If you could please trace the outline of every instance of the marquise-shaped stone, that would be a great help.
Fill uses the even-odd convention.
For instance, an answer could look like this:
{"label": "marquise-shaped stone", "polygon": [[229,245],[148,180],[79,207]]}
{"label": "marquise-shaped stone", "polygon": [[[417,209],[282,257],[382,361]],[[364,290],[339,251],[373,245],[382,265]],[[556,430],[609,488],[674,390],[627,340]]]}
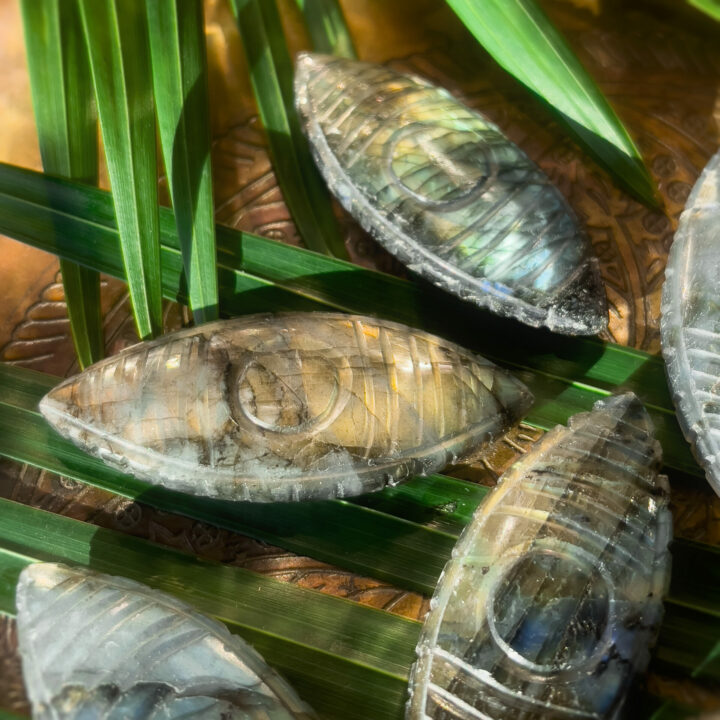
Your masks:
{"label": "marquise-shaped stone", "polygon": [[295,82],[296,102],[320,172],[341,203],[381,244],[414,271],[460,297],[533,326],[544,325],[555,331],[573,334],[594,334],[607,327],[606,293],[589,242],[564,198],[539,168],[491,122],[427,81],[376,65],[327,56],[303,54],[298,57]]}
{"label": "marquise-shaped stone", "polygon": [[635,396],[628,394],[598,402],[592,412],[574,416],[567,427],[557,427],[507,471],[472,519],[457,544],[436,589],[417,649],[418,658],[412,673],[407,718],[444,720],[513,719],[602,720],[617,717],[634,674],[646,668],[662,615],[662,599],[669,581],[668,543],[671,537],[667,479],[657,474],[661,455],[648,415]]}
{"label": "marquise-shaped stone", "polygon": [[668,378],[682,430],[694,449],[697,460],[705,468],[708,479],[716,492],[720,495],[720,152],[711,160],[696,183],[681,217],[669,255],[662,297],[661,337]]}
{"label": "marquise-shaped stone", "polygon": [[145,480],[186,492],[235,500],[278,501],[355,495],[439,469],[505,429],[526,412],[532,398],[522,383],[482,358],[437,337],[394,323],[365,317],[325,313],[292,313],[248,316],[185,330],[136,346],[99,363],[56,387],[40,403],[41,412],[56,429],[88,452]]}
{"label": "marquise-shaped stone", "polygon": [[279,675],[272,670],[255,650],[216,621],[202,615],[175,598],[128,579],[97,574],[88,570],[47,563],[29,565],[21,574],[16,593],[18,632],[24,679],[36,720],[83,720],[91,718],[141,718],[145,720],[167,720],[185,718],[212,720],[309,720],[316,716]]}

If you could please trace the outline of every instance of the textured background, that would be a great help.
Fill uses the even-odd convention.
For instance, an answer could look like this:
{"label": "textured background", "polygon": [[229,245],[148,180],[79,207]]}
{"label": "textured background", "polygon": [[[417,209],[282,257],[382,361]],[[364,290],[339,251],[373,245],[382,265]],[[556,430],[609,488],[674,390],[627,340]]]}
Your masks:
{"label": "textured background", "polygon": [[[440,0],[344,0],[343,5],[361,58],[426,75],[489,116],[553,178],[586,226],[600,260],[610,303],[610,323],[606,339],[657,353],[660,292],[667,253],[679,215],[695,178],[720,142],[720,50],[712,23],[690,13],[676,14],[669,2],[556,1],[543,3],[634,135],[659,186],[665,207],[652,211],[622,193],[566,136],[546,109],[490,60]],[[143,537],[200,555],[419,619],[428,607],[426,598],[189,519],[162,512],[26,466],[0,460],[0,496]],[[294,244],[301,244],[272,172],[262,128],[257,121],[237,30],[225,1],[206,0],[213,119],[215,195],[218,222]],[[62,376],[75,369],[57,262],[53,257],[0,237],[0,359]],[[0,133],[0,160],[40,169],[18,9],[15,0],[0,0],[0,61],[4,70],[0,93],[4,132]],[[700,487],[673,492],[676,533],[710,542],[720,542],[720,501],[710,490]],[[0,619],[0,706],[27,712],[19,670],[13,622]],[[497,444],[482,462],[457,472],[471,481],[492,484],[502,470],[539,435],[537,431],[521,427]],[[102,299],[108,349],[113,352],[135,340],[123,284],[107,278]],[[403,269],[345,216],[341,216],[351,254],[356,262],[399,274]],[[651,690],[711,710],[720,706],[720,692],[671,678],[650,676]],[[309,46],[294,2],[280,0],[288,36],[295,50]],[[167,306],[166,327],[177,327],[187,319],[181,307]]]}

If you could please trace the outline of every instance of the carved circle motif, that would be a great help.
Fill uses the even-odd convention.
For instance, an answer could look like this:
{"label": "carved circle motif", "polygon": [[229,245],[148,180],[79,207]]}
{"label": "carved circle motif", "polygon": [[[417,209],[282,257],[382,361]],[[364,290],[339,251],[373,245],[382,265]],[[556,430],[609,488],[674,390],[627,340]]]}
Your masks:
{"label": "carved circle motif", "polygon": [[[498,170],[497,164],[492,162],[485,147],[478,144],[478,133],[466,129],[448,128],[442,125],[430,125],[423,123],[410,123],[395,131],[389,141],[389,151],[391,176],[401,189],[431,210],[449,211],[466,204],[482,193],[495,178]],[[467,149],[461,163],[453,163],[448,156],[448,138],[451,133],[453,146]],[[431,167],[436,174],[427,178]]]}
{"label": "carved circle motif", "polygon": [[264,431],[283,434],[295,434],[317,432],[332,423],[343,410],[349,399],[352,380],[352,370],[346,358],[329,358],[318,355],[305,355],[289,352],[254,354],[238,369],[236,385],[238,411],[245,420]]}
{"label": "carved circle motif", "polygon": [[[566,676],[593,668],[610,647],[613,618],[614,595],[612,582],[597,567],[595,558],[581,548],[560,542],[541,541],[512,548],[491,569],[492,586],[487,606],[487,622],[492,639],[509,660],[524,671],[553,677]],[[547,648],[547,642],[560,627],[564,631],[555,638],[556,646]],[[551,662],[536,662],[539,647],[547,658],[549,652]],[[567,602],[572,602],[572,616],[566,616]],[[578,595],[585,599],[576,605]],[[557,592],[564,587],[568,595]],[[518,610],[522,625],[518,627]]]}
{"label": "carved circle motif", "polygon": [[679,24],[671,27],[661,16],[638,11],[629,2],[626,9],[607,9],[596,17],[557,3],[548,3],[553,21],[567,32],[574,49],[629,128],[658,185],[663,207],[652,211],[619,188],[599,166],[579,149],[567,132],[515,82],[485,58],[463,54],[463,49],[449,41],[444,48],[411,55],[391,63],[397,70],[419,74],[452,91],[461,100],[493,121],[536,162],[566,197],[586,229],[599,260],[610,308],[609,327],[603,338],[653,352],[659,351],[659,304],[667,254],[678,219],[695,179],[720,142],[720,106],[718,100],[720,69],[720,47]]}

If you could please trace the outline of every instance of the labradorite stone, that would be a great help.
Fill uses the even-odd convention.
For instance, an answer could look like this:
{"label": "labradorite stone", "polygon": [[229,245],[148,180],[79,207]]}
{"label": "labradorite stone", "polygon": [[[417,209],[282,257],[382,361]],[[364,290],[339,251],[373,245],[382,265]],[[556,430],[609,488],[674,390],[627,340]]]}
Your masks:
{"label": "labradorite stone", "polygon": [[563,196],[533,162],[492,123],[451,96],[447,91],[415,76],[403,75],[386,67],[327,56],[301,54],[296,67],[296,102],[320,172],[342,204],[379,242],[413,270],[460,297],[535,326],[543,325],[562,333],[591,334],[603,330],[607,323],[605,292],[590,245]]}
{"label": "labradorite stone", "polygon": [[488,361],[438,337],[395,323],[363,316],[326,313],[289,313],[274,315],[254,315],[203,325],[135,346],[101,362],[57,386],[41,402],[40,411],[55,428],[86,451],[149,482],[185,492],[233,500],[280,501],[350,496],[378,489],[413,476],[437,471],[508,428],[527,411],[532,397],[523,384]]}
{"label": "labradorite stone", "polygon": [[177,599],[134,581],[52,563],[30,564],[20,575],[16,593],[18,636],[25,683],[36,720],[184,720],[191,717],[203,720],[312,720],[314,713],[252,647],[220,623],[202,615]]}
{"label": "labradorite stone", "polygon": [[662,298],[661,336],[668,377],[681,427],[716,493],[720,494],[720,295],[718,291],[720,279],[720,152],[712,158],[696,183],[681,217],[669,255]]}
{"label": "labradorite stone", "polygon": [[575,415],[568,425],[549,432],[501,478],[462,534],[439,580],[417,649],[418,659],[412,671],[407,718],[440,720],[580,718],[617,719],[634,676],[646,668],[662,615],[662,598],[669,582],[668,542],[672,537],[667,478],[658,475],[662,453],[647,413],[635,396],[627,393],[597,403],[592,412]]}

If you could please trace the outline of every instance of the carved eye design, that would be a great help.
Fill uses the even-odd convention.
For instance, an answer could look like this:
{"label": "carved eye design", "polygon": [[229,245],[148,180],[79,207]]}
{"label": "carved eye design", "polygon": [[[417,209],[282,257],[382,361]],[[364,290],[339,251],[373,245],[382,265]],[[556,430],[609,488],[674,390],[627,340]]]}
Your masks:
{"label": "carved eye design", "polygon": [[567,428],[555,428],[505,473],[461,536],[439,582],[417,647],[418,659],[411,674],[408,718],[483,717],[550,717],[617,718],[634,674],[645,670],[662,614],[662,598],[669,581],[668,544],[672,535],[667,479],[657,473],[662,455],[648,414],[634,395],[629,394],[598,402],[592,412],[573,416]]}
{"label": "carved eye design", "polygon": [[341,203],[378,242],[408,267],[446,290],[500,314],[569,334],[596,334],[608,324],[605,292],[592,248],[565,199],[544,173],[488,119],[459,102],[446,91],[414,76],[400,74],[385,67],[328,56],[301,54],[296,64],[296,103],[321,174]]}
{"label": "carved eye design", "polygon": [[296,350],[269,354],[255,354],[238,368],[236,385],[238,417],[264,431],[283,434],[293,434],[317,432],[332,423],[343,410],[350,396],[349,389],[352,385],[352,371],[345,357],[334,358],[313,354],[305,355]]}
{"label": "carved eye design", "polygon": [[489,633],[497,648],[515,665],[532,673],[562,679],[574,679],[577,673],[592,672],[609,652],[612,640],[613,626],[617,621],[613,611],[615,601],[612,585],[596,558],[579,547],[567,543],[542,540],[512,548],[491,567],[489,601],[484,609]]}
{"label": "carved eye design", "polygon": [[[388,141],[389,171],[398,188],[412,196],[427,208],[448,212],[456,210],[479,197],[496,178],[499,166],[485,146],[476,143],[476,133],[469,129],[449,128],[442,125],[428,125],[424,123],[413,123],[397,129]],[[455,151],[448,152],[447,147],[450,141]]]}
{"label": "carved eye design", "polygon": [[274,316],[251,316],[180,331],[150,343],[142,343],[94,366],[51,391],[41,402],[41,411],[57,429],[87,451],[146,480],[183,491],[232,499],[267,501],[352,495],[374,490],[417,473],[434,471],[505,429],[527,409],[531,397],[523,385],[500,369],[451,343],[404,326],[363,317],[323,313],[291,313]]}

